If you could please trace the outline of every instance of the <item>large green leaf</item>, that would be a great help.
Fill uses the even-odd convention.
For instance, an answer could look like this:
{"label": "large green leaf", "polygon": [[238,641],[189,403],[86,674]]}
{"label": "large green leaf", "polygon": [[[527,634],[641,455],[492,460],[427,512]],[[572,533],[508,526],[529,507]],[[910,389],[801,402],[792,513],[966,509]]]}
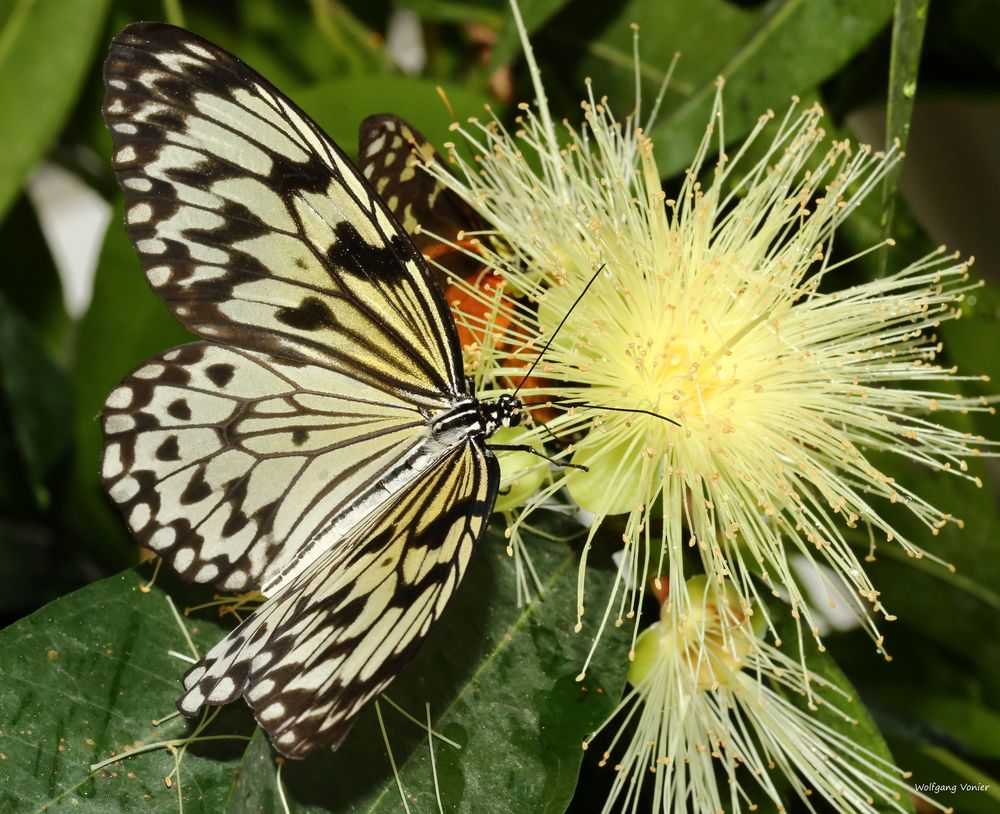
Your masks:
{"label": "large green leaf", "polygon": [[0,29],[0,119],[4,124],[0,134],[0,219],[6,213],[28,173],[52,143],[70,110],[85,73],[96,50],[109,0],[63,0],[59,2],[40,0],[19,0],[11,8]]}
{"label": "large green leaf", "polygon": [[[657,164],[665,176],[688,167],[708,124],[718,75],[725,78],[725,138],[732,141],[745,134],[768,108],[785,109],[792,94],[806,94],[840,68],[884,27],[892,12],[892,0],[775,0],[749,10],[724,0],[634,0],[617,9],[608,5],[599,15],[580,15],[571,4],[538,34],[537,44],[553,74],[567,74],[559,65],[572,64],[571,87],[561,91],[569,100],[581,96],[583,77],[594,76],[596,95],[608,95],[611,107],[622,115],[631,109],[634,97],[632,22],[638,25],[647,111],[657,86],[677,52],[682,54],[659,119],[650,133],[656,143]],[[575,54],[587,54],[577,63]]]}
{"label": "large green leaf", "polygon": [[[906,150],[916,92],[917,78],[929,5],[929,0],[897,0],[894,14],[887,108],[886,147],[897,142],[901,152]],[[897,165],[886,177],[883,184],[883,237],[890,237],[898,181],[902,165]],[[887,266],[887,254],[882,252],[882,273]]]}
{"label": "large green leaf", "polygon": [[[532,539],[528,543],[547,594],[518,609],[515,573],[499,534],[484,539],[461,589],[419,655],[391,687],[392,700],[422,720],[429,702],[435,729],[462,748],[437,740],[433,752],[441,796],[448,811],[488,812],[562,812],[573,793],[582,754],[581,739],[609,713],[624,684],[626,642],[608,637],[583,684],[573,681],[589,645],[588,635],[571,632],[576,602],[577,553],[564,545]],[[157,749],[93,773],[87,766],[136,745],[179,737],[191,728],[177,718],[156,728],[149,722],[171,712],[185,665],[167,651],[189,651],[159,582],[148,594],[139,590],[141,575],[131,570],[65,597],[0,633],[0,786],[0,809],[27,812],[62,806],[77,812],[175,811],[178,792],[163,783],[175,765],[171,754]],[[294,812],[400,812],[401,805],[373,709],[368,709],[337,753],[326,752],[283,766],[284,791]],[[250,744],[240,740],[199,743],[185,755],[180,773],[186,814],[278,810],[273,758],[259,734]],[[437,810],[426,731],[383,702],[382,710],[392,752],[412,811]],[[226,709],[205,735],[252,735],[253,721],[241,703]],[[202,613],[183,622],[201,652],[222,635],[222,626]],[[208,593],[170,584],[169,593],[182,608]],[[591,571],[587,590],[608,590],[612,571]]]}

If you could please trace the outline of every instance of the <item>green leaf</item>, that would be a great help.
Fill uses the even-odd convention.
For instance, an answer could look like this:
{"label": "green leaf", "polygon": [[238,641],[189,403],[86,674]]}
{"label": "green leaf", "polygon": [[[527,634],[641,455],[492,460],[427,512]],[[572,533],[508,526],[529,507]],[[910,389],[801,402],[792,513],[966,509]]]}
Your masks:
{"label": "green leaf", "polygon": [[[393,701],[422,721],[429,702],[435,729],[462,747],[435,741],[434,761],[445,810],[483,813],[512,811],[563,812],[572,795],[582,755],[581,741],[612,709],[624,685],[627,641],[607,637],[583,685],[573,681],[591,641],[571,631],[576,605],[577,553],[564,545],[533,539],[527,541],[547,594],[518,609],[516,576],[500,535],[492,532],[481,544],[462,586],[420,653],[389,689]],[[133,570],[72,593],[0,633],[0,792],[0,809],[33,812],[60,803],[80,812],[176,811],[178,792],[163,785],[175,762],[169,753],[159,750],[132,757],[95,774],[87,766],[141,742],[154,743],[181,736],[192,728],[176,718],[158,727],[149,724],[172,710],[185,666],[167,651],[190,652],[167,603],[162,580],[148,594],[139,591],[140,575]],[[293,812],[399,812],[401,806],[374,711],[366,710],[338,752],[325,751],[283,766],[283,786]],[[272,758],[260,734],[252,742],[218,741],[193,745],[182,761],[181,778],[185,814],[279,810]],[[426,731],[382,700],[381,708],[392,751],[412,811],[437,810]],[[252,735],[253,721],[242,703],[226,708],[204,735]],[[223,634],[222,626],[202,612],[184,622],[202,652]],[[209,592],[169,585],[169,592],[181,608]],[[588,590],[608,591],[614,574],[611,570],[588,573]]]}
{"label": "green leaf", "polygon": [[0,219],[6,214],[28,174],[55,139],[70,109],[99,44],[109,0],[64,0],[60,3],[35,0],[17,0],[0,28],[0,75],[5,79],[0,84],[0,121],[4,122],[0,145]]}
{"label": "green leaf", "polygon": [[[900,151],[906,151],[914,102],[916,93],[917,77],[929,4],[929,0],[896,0],[893,28],[887,108],[886,146],[898,143]],[[886,175],[883,184],[882,211],[883,239],[891,235],[894,206],[899,177],[902,167],[901,162]],[[882,271],[886,273],[887,253],[881,252]]]}
{"label": "green leaf", "polygon": [[40,342],[23,318],[15,312],[6,299],[0,294],[0,395],[2,399],[2,412],[9,423],[13,441],[25,471],[14,475],[27,479],[38,506],[46,506],[49,498],[45,483],[46,475],[68,448],[73,411],[71,390],[63,372],[50,360]]}
{"label": "green leaf", "polygon": [[626,113],[633,103],[635,84],[630,23],[638,23],[646,110],[676,52],[682,54],[659,118],[650,133],[656,144],[657,163],[664,177],[688,167],[708,124],[718,76],[725,77],[725,139],[730,142],[744,135],[768,108],[784,110],[793,94],[805,94],[834,73],[876,35],[890,18],[893,0],[776,0],[749,11],[724,0],[675,0],[669,3],[633,0],[620,11],[597,18],[573,13],[572,6],[538,34],[536,49],[543,50],[552,75],[575,53],[587,54],[572,70],[573,87],[561,90],[565,97],[579,99],[586,75],[595,77],[595,96],[608,95],[612,109]]}
{"label": "green leaf", "polygon": [[[521,49],[520,38],[512,13],[508,10],[491,54],[489,66],[491,72],[509,61]],[[519,5],[524,25],[529,37],[569,3],[569,0],[522,0]]]}
{"label": "green leaf", "polygon": [[399,0],[399,6],[412,11],[424,19],[439,22],[464,23],[477,22],[496,29],[501,26],[507,4],[501,0],[468,0],[464,2],[453,0]]}
{"label": "green leaf", "polygon": [[1000,760],[1000,714],[985,707],[981,704],[966,699],[923,694],[923,697],[912,698],[911,712],[944,733],[967,752],[987,759]]}
{"label": "green leaf", "polygon": [[[791,95],[809,91],[835,72],[872,39],[888,20],[892,8],[887,0],[784,0],[765,4],[749,35],[735,51],[729,53],[716,72],[725,79],[725,129],[727,141],[744,135],[768,108],[785,108]],[[657,158],[662,171],[672,172],[682,170],[689,162],[708,122],[715,89],[715,79],[707,76],[684,103],[664,116],[651,133],[658,146]],[[696,43],[677,50],[697,48]]]}
{"label": "green leaf", "polygon": [[[1000,345],[1000,290],[994,285],[987,285],[966,295],[961,318],[941,323],[940,332],[944,340],[944,349],[948,359],[957,365],[961,375],[973,377],[971,381],[961,382],[961,392],[970,397],[995,397],[1000,379],[1000,356],[995,351]],[[972,414],[972,421],[976,430],[988,439],[1000,440],[1000,417],[994,404],[992,412],[979,412]],[[974,265],[973,274],[978,269]],[[985,380],[977,378],[985,376]]]}
{"label": "green leaf", "polygon": [[[381,41],[342,3],[318,2],[289,4],[271,2],[267,0],[240,0],[239,11],[241,24],[240,39],[226,45],[278,87],[286,90],[291,86],[351,75],[357,77],[384,72],[390,65]],[[205,34],[211,39],[212,31]]]}
{"label": "green leaf", "polygon": [[[934,555],[955,566],[952,570],[926,557],[908,557],[897,542],[881,542],[876,549],[876,560],[865,564],[879,595],[880,602],[899,619],[885,628],[887,652],[894,653],[894,631],[901,626],[936,644],[951,658],[964,665],[968,680],[995,708],[1000,709],[1000,691],[993,676],[1000,675],[1000,563],[996,555],[996,535],[1000,525],[1000,516],[988,478],[983,489],[944,473],[929,473],[911,465],[879,458],[876,466],[943,510],[952,512],[964,521],[964,528],[950,522],[934,536],[903,506],[888,507],[882,512],[899,532]],[[985,477],[981,467],[972,471]]]}
{"label": "green leaf", "polygon": [[99,479],[99,468],[103,441],[98,416],[108,393],[133,369],[151,356],[192,339],[148,285],[141,271],[138,259],[125,231],[123,209],[120,201],[115,207],[98,262],[91,305],[80,323],[71,375],[78,407],[73,428],[76,442],[74,487],[70,495],[70,523],[97,558],[109,567],[121,567],[136,561],[136,548],[104,496]]}
{"label": "green leaf", "polygon": [[900,754],[904,756],[908,767],[912,767],[913,775],[910,783],[926,788],[925,794],[938,802],[944,810],[952,810],[966,814],[995,814],[1000,803],[1000,781],[995,772],[985,771],[972,765],[958,753],[937,745],[925,744],[917,748],[905,744],[900,747]]}

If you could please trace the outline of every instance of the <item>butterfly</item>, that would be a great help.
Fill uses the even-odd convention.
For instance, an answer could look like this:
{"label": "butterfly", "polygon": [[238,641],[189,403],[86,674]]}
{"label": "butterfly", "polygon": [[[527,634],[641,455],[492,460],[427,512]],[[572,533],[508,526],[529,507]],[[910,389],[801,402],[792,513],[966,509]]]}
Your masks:
{"label": "butterfly", "polygon": [[464,376],[460,344],[448,305],[417,246],[370,183],[305,113],[239,59],[196,35],[167,24],[135,23],[114,37],[106,63],[104,117],[114,141],[113,165],[126,200],[125,222],[150,286],[199,341],[168,350],[134,370],[108,395],[102,417],[105,440],[101,479],[134,536],[187,579],[229,591],[260,590],[267,599],[186,673],[178,708],[187,715],[244,697],[279,753],[296,759],[321,746],[339,746],[364,704],[384,690],[415,652],[455,591],[482,535],[498,492],[500,466],[486,441],[500,428],[519,424],[522,404],[513,394],[479,402]]}

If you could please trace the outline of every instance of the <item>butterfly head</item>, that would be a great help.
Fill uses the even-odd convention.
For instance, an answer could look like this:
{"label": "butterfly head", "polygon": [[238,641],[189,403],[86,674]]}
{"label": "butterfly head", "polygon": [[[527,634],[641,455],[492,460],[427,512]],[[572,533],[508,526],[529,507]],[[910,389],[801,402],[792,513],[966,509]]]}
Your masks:
{"label": "butterfly head", "polygon": [[489,437],[502,427],[507,428],[518,426],[522,421],[523,407],[521,402],[516,396],[505,394],[493,401],[480,404],[479,411],[484,433]]}

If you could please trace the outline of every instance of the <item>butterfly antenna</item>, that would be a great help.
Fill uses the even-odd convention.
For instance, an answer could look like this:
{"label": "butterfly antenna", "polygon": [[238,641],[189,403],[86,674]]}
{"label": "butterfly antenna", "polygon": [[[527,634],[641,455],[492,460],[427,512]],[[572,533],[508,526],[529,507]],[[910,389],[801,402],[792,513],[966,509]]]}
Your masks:
{"label": "butterfly antenna", "polygon": [[641,414],[653,417],[658,418],[676,426],[681,427],[680,423],[668,417],[650,410],[635,408],[614,407],[588,403],[573,404],[571,407],[589,409],[604,410],[618,412]]}
{"label": "butterfly antenna", "polygon": [[544,355],[573,311],[607,265],[606,263],[602,263],[578,295],[546,342],[544,346],[530,366],[513,392],[514,397],[524,385],[541,359]]}

